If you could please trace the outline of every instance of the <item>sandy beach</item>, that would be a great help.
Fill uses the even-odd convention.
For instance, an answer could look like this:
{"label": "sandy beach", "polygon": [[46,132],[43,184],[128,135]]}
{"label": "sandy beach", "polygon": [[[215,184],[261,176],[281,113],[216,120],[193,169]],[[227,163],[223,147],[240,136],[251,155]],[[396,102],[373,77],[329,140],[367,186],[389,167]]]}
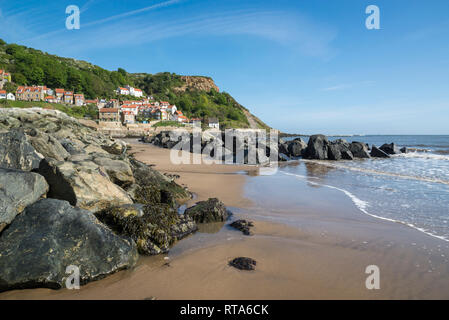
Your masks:
{"label": "sandy beach", "polygon": [[[0,299],[445,299],[449,298],[449,243],[432,237],[404,225],[381,220],[361,214],[355,206],[336,191],[315,189],[302,193],[298,191],[298,198],[304,199],[304,203],[282,213],[294,215],[296,224],[277,222],[258,201],[258,197],[264,197],[263,177],[257,176],[258,167],[223,165],[172,165],[169,159],[169,150],[133,142],[131,152],[138,159],[163,172],[180,176],[177,182],[188,187],[196,196],[189,204],[212,197],[217,197],[233,210],[235,218],[245,218],[255,222],[254,236],[245,236],[223,224],[215,224],[201,227],[200,232],[177,243],[168,255],[141,257],[136,268],[117,273],[102,280],[90,283],[76,291],[39,289],[4,292],[0,295]],[[228,261],[240,256],[251,257],[257,261],[257,270],[249,272],[241,271],[228,266]],[[380,270],[380,290],[368,290],[365,285],[366,276],[365,270],[368,265],[377,265]],[[308,202],[319,201],[320,206],[311,209]],[[274,181],[271,188],[277,188]]]}

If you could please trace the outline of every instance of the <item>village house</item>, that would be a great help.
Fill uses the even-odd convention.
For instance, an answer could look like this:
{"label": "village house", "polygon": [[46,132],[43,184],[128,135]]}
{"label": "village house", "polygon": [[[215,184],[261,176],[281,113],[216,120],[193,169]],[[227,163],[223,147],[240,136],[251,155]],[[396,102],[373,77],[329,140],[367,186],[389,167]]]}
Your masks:
{"label": "village house", "polygon": [[57,99],[53,96],[46,96],[45,98],[45,102],[50,103],[57,103]]}
{"label": "village house", "polygon": [[74,97],[74,102],[76,106],[83,106],[85,103],[85,99],[83,94],[75,94]]}
{"label": "village house", "polygon": [[12,93],[8,93],[7,96],[7,100],[15,101],[16,99],[15,95]]}
{"label": "village house", "polygon": [[11,82],[11,76],[10,74],[5,72],[5,71],[0,69],[0,88],[1,90],[6,82]]}
{"label": "village house", "polygon": [[122,105],[120,108],[121,112],[132,112],[136,117],[138,114],[139,107],[135,105]]}
{"label": "village house", "polygon": [[174,115],[177,110],[178,110],[176,106],[177,105],[171,105],[169,106],[168,106],[166,110],[167,110],[167,111],[170,115]]}
{"label": "village house", "polygon": [[74,100],[72,99],[74,99],[73,92],[69,91],[65,91],[67,92],[64,92],[64,103],[67,104],[73,104]]}
{"label": "village house", "polygon": [[55,96],[56,100],[58,103],[62,102],[64,98],[64,94],[65,90],[60,88],[56,88],[58,89],[55,89]]}
{"label": "village house", "polygon": [[143,91],[140,89],[134,88],[128,85],[124,88],[129,91],[128,95],[131,95],[135,97],[142,97],[143,95]]}
{"label": "village house", "polygon": [[111,99],[106,103],[105,107],[108,108],[119,108],[120,106],[120,104],[118,100],[116,99]]}
{"label": "village house", "polygon": [[130,95],[130,93],[129,89],[121,87],[120,86],[117,90],[117,93],[120,95]]}
{"label": "village house", "polygon": [[134,124],[135,122],[135,114],[131,111],[122,111],[122,122],[125,124]]}
{"label": "village house", "polygon": [[7,92],[4,90],[0,90],[0,99],[6,99],[7,97]]}
{"label": "village house", "polygon": [[26,101],[43,101],[46,95],[47,88],[44,86],[31,86],[33,87],[25,86],[19,86],[16,91],[16,98],[17,100]]}
{"label": "village house", "polygon": [[108,122],[120,122],[120,110],[117,108],[103,108],[99,110],[99,121]]}
{"label": "village house", "polygon": [[217,118],[209,118],[208,121],[208,127],[211,128],[219,129],[219,122]]}
{"label": "village house", "polygon": [[86,101],[85,99],[85,104],[88,105],[93,105],[97,106],[98,104],[98,99],[92,100],[87,99]]}
{"label": "village house", "polygon": [[199,118],[191,118],[189,122],[192,127],[202,128],[201,127],[201,119]]}

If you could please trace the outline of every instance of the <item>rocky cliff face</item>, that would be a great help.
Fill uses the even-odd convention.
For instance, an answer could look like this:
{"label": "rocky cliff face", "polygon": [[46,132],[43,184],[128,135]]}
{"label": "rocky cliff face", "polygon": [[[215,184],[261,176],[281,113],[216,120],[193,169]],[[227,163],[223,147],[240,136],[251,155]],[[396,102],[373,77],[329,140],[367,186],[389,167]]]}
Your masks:
{"label": "rocky cliff face", "polygon": [[189,90],[193,90],[204,91],[208,92],[214,89],[219,92],[220,90],[218,87],[211,78],[196,76],[182,76],[181,78],[185,83],[186,84],[180,87],[174,88],[174,90],[179,92],[183,92],[189,89]]}

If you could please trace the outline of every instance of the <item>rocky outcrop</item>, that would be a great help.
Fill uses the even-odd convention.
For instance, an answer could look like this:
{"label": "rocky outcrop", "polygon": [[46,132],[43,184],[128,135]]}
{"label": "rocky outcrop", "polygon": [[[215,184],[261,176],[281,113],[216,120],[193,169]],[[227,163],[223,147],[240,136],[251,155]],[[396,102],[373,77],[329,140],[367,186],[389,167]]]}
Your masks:
{"label": "rocky outcrop", "polygon": [[211,198],[206,201],[202,201],[191,207],[185,210],[185,215],[191,218],[198,223],[222,222],[227,220],[226,219],[230,216],[230,212],[228,212],[225,206],[221,201],[216,198]]}
{"label": "rocky outcrop", "polygon": [[42,287],[57,289],[65,287],[67,277],[66,268],[73,265],[80,269],[80,283],[84,284],[120,270],[134,266],[138,257],[136,247],[132,240],[115,235],[111,230],[99,222],[91,212],[73,207],[67,202],[53,199],[43,199],[30,206],[12,222],[8,229],[3,232],[0,239],[0,291],[19,289]]}
{"label": "rocky outcrop", "polygon": [[[307,147],[307,145],[301,138],[297,138],[292,141],[288,143],[287,149],[285,154],[291,157],[300,157],[304,155]],[[283,153],[285,152],[281,152],[279,153]]]}
{"label": "rocky outcrop", "polygon": [[383,144],[379,149],[383,151],[384,152],[389,155],[400,154],[401,152],[399,148],[393,143],[389,143],[391,144]]}
{"label": "rocky outcrop", "polygon": [[59,161],[63,161],[69,158],[70,155],[63,146],[57,139],[52,136],[42,132],[33,128],[29,130],[28,129],[27,134],[31,144],[42,156],[48,158],[52,158]]}
{"label": "rocky outcrop", "polygon": [[[42,158],[38,155],[33,147],[29,142],[22,129],[12,129],[8,132],[0,132],[0,167],[28,171],[38,168]],[[2,115],[0,112],[0,118]]]}
{"label": "rocky outcrop", "polygon": [[326,136],[322,135],[314,135],[309,138],[309,140],[308,145],[304,155],[306,159],[310,159],[327,160],[328,158],[328,150],[329,142]]}
{"label": "rocky outcrop", "polygon": [[350,150],[354,157],[361,158],[370,158],[369,150],[368,149],[366,145],[366,144],[359,142],[352,142],[350,145]]}
{"label": "rocky outcrop", "polygon": [[27,172],[10,169],[4,169],[0,168],[0,233],[4,228],[4,227],[11,223],[15,217],[25,209],[29,205],[35,202],[45,195],[48,191],[49,187],[44,178],[36,173]]}
{"label": "rocky outcrop", "polygon": [[257,263],[255,260],[247,257],[238,257],[229,262],[229,265],[240,270],[250,271],[255,270]]}
{"label": "rocky outcrop", "polygon": [[390,156],[386,153],[380,149],[373,145],[371,149],[371,153],[369,154],[373,157],[382,158],[389,158]]}
{"label": "rocky outcrop", "polygon": [[240,231],[245,235],[250,236],[254,234],[251,232],[251,228],[255,226],[254,225],[253,222],[245,220],[241,219],[243,220],[237,220],[231,223],[230,226]]}
{"label": "rocky outcrop", "polygon": [[217,92],[221,91],[219,89],[211,78],[206,77],[194,76],[181,76],[181,80],[185,82],[185,84],[179,87],[175,87],[174,90],[175,91],[179,92],[183,92],[187,90],[194,90],[210,92],[213,89],[217,91]]}
{"label": "rocky outcrop", "polygon": [[91,161],[78,161],[74,162],[64,161],[58,161],[49,158],[42,161],[38,171],[42,175],[44,176],[50,186],[48,197],[67,201],[72,205],[85,209],[95,211],[114,205],[131,204],[133,202],[128,194],[121,188],[110,180],[106,170],[102,167]]}
{"label": "rocky outcrop", "polygon": [[196,231],[197,227],[195,222],[187,216],[179,215],[173,208],[166,204],[152,205],[137,205],[116,207],[107,209],[96,213],[97,218],[107,225],[118,234],[130,237],[136,242],[139,253],[149,255],[155,255],[168,252],[170,247],[177,241]]}

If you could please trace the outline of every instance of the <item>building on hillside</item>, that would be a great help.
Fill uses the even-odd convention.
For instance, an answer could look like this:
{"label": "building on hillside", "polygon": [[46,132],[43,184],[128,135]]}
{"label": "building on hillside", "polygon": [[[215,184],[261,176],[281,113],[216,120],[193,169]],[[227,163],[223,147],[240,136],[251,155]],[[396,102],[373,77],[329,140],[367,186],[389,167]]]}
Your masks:
{"label": "building on hillside", "polygon": [[[121,88],[119,89],[124,89],[128,91],[127,95],[130,95],[136,97],[143,97],[143,91],[140,89],[132,87],[128,85],[124,87],[126,88]],[[123,94],[125,93],[121,93],[119,94]]]}
{"label": "building on hillside", "polygon": [[58,89],[55,89],[55,97],[58,103],[59,103],[63,102],[64,98],[64,94],[65,90],[60,88],[56,88]]}
{"label": "building on hillside", "polygon": [[44,100],[46,101],[44,102],[51,103],[57,103],[57,99],[53,96],[46,96]]}
{"label": "building on hillside", "polygon": [[46,93],[47,96],[54,96],[54,90],[53,90],[49,88],[47,88]]}
{"label": "building on hillside", "polygon": [[4,85],[8,82],[11,82],[11,74],[8,73],[3,70],[0,69],[0,89],[2,89]]}
{"label": "building on hillside", "polygon": [[201,124],[202,122],[200,118],[191,118],[189,122],[192,127],[194,127],[201,128]]}
{"label": "building on hillside", "polygon": [[64,103],[67,104],[73,104],[74,100],[73,92],[69,91],[65,91],[64,94]]}
{"label": "building on hillside", "polygon": [[99,110],[99,121],[108,122],[120,122],[120,110],[117,108],[103,108]]}
{"label": "building on hillside", "polygon": [[47,88],[44,86],[19,86],[16,91],[16,98],[17,100],[26,101],[43,101],[46,95]]}
{"label": "building on hillside", "polygon": [[82,106],[86,103],[85,102],[84,94],[75,94],[74,97],[74,102],[76,106]]}
{"label": "building on hillside", "polygon": [[6,99],[7,97],[7,92],[4,90],[0,90],[0,99]]}
{"label": "building on hillside", "polygon": [[187,117],[183,115],[179,115],[177,121],[180,123],[188,123],[189,121]]}
{"label": "building on hillside", "polygon": [[134,124],[136,120],[136,115],[131,111],[122,111],[122,122],[125,124]]}
{"label": "building on hillside", "polygon": [[219,129],[219,122],[217,118],[209,118],[208,121],[208,127],[211,128]]}
{"label": "building on hillside", "polygon": [[7,100],[15,101],[16,99],[15,95],[12,93],[8,93],[7,96]]}
{"label": "building on hillside", "polygon": [[123,112],[131,112],[136,116],[138,115],[139,107],[135,105],[123,105],[120,107],[120,111]]}
{"label": "building on hillside", "polygon": [[119,108],[120,106],[119,100],[115,99],[111,99],[106,103],[105,107],[110,108]]}
{"label": "building on hillside", "polygon": [[117,90],[117,93],[120,95],[130,95],[130,93],[129,89],[121,87],[120,86]]}
{"label": "building on hillside", "polygon": [[171,105],[169,106],[168,106],[166,110],[167,110],[167,111],[170,115],[174,115],[177,110],[178,110],[176,106],[177,105]]}
{"label": "building on hillside", "polygon": [[93,105],[97,106],[99,101],[97,100],[99,99],[91,100],[87,99],[86,101],[85,99],[85,104],[88,105]]}

